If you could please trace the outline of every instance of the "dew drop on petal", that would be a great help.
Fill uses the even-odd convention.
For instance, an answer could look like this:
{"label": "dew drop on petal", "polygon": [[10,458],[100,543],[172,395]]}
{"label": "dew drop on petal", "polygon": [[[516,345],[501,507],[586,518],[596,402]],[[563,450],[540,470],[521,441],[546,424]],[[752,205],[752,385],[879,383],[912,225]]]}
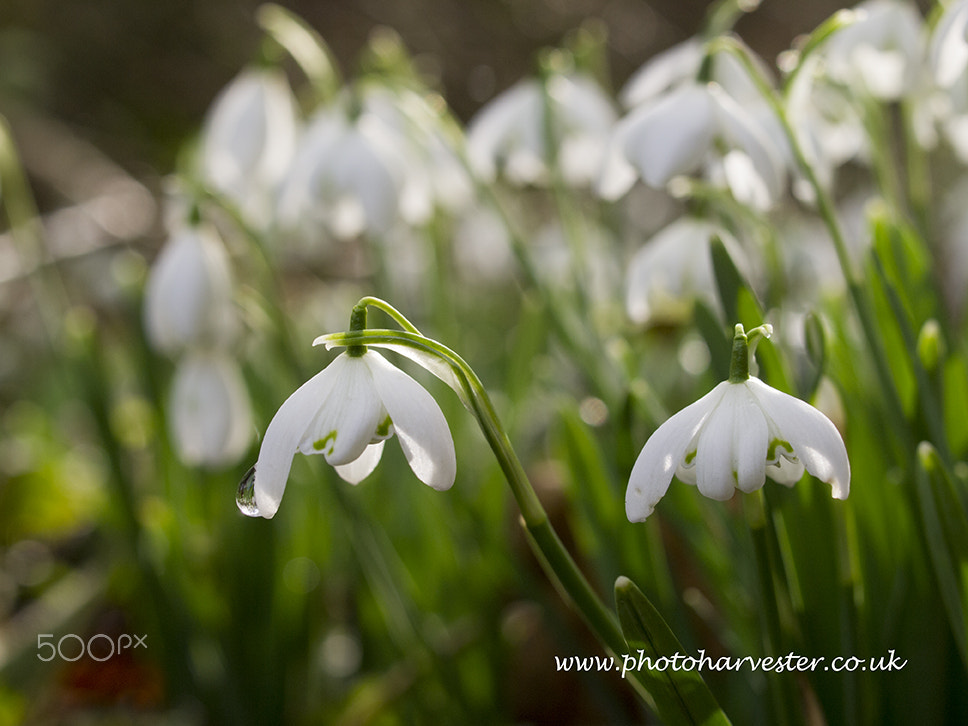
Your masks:
{"label": "dew drop on petal", "polygon": [[240,511],[247,516],[252,517],[262,516],[256,504],[254,485],[255,487],[255,465],[246,474],[241,481],[238,488],[236,500],[237,505]]}

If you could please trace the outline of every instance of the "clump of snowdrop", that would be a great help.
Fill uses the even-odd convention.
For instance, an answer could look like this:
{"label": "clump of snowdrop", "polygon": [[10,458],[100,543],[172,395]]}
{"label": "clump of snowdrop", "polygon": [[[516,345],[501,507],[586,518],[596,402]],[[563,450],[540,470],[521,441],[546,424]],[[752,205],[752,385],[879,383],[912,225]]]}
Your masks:
{"label": "clump of snowdrop", "polygon": [[[730,377],[700,399],[668,419],[650,437],[636,461],[630,476],[626,499],[626,512],[630,521],[645,521],[667,490],[673,477],[697,486],[703,495],[716,500],[729,500],[737,489],[747,494],[763,487],[767,476],[790,487],[801,478],[805,470],[815,477],[831,485],[834,498],[845,499],[849,493],[850,466],[843,440],[833,423],[817,409],[802,401],[771,387],[749,374],[750,344],[742,325],[736,325]],[[771,334],[773,328],[765,325],[750,332],[750,336]]]}

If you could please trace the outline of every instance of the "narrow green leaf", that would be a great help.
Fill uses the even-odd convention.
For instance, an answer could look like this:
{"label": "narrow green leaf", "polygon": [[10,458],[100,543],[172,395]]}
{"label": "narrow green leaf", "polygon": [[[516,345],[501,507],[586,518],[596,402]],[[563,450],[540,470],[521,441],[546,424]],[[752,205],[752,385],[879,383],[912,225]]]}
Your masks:
{"label": "narrow green leaf", "polygon": [[966,586],[964,579],[968,564],[968,520],[961,504],[954,495],[954,489],[937,450],[929,442],[922,442],[918,448],[918,464],[916,485],[921,517],[924,524],[924,531],[941,596],[953,635],[964,663],[968,666],[968,605],[964,597]]}
{"label": "narrow green leaf", "polygon": [[730,323],[740,321],[738,307],[738,299],[741,290],[748,288],[743,275],[736,266],[722,240],[717,236],[710,241],[710,251],[716,283],[726,319]]}
{"label": "narrow green leaf", "polygon": [[[704,682],[696,658],[686,652],[661,616],[648,599],[629,578],[622,576],[617,579],[615,586],[616,605],[623,632],[630,651],[622,656],[622,672],[636,677],[648,691],[654,701],[653,706],[661,719],[670,726],[685,724],[730,724],[729,720]],[[675,668],[669,660],[677,655],[682,656],[681,667]],[[686,670],[687,663],[691,663],[694,667]]]}

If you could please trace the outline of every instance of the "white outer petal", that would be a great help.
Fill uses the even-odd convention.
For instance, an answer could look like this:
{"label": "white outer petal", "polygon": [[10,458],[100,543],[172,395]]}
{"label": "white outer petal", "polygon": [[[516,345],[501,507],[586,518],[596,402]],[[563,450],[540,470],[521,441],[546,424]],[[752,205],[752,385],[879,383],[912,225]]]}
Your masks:
{"label": "white outer petal", "polygon": [[700,432],[696,456],[696,481],[700,492],[705,496],[718,501],[726,501],[734,495],[736,481],[734,477],[736,454],[735,442],[738,435],[736,413],[747,395],[742,386],[726,381],[724,385],[725,389],[718,404],[705,421]]}
{"label": "white outer petal", "polygon": [[717,405],[725,392],[725,382],[718,385],[704,396],[672,416],[657,429],[647,441],[636,461],[631,472],[626,497],[626,515],[631,522],[644,521],[654,510],[655,505],[667,491],[674,473],[681,462],[693,438],[703,425],[708,415]]}
{"label": "white outer petal", "polygon": [[769,434],[767,421],[758,401],[748,389],[743,391],[742,399],[738,395],[734,415],[734,439],[733,470],[736,475],[735,486],[746,494],[764,486],[765,480],[766,457],[769,443]]}
{"label": "white outer petal", "polygon": [[703,43],[699,38],[693,37],[655,55],[636,71],[632,75],[619,94],[622,105],[629,108],[652,101],[656,97],[679,84],[696,77],[703,59]]}
{"label": "white outer petal", "polygon": [[362,357],[372,373],[375,389],[391,419],[402,449],[413,472],[421,481],[438,490],[447,490],[453,485],[456,474],[456,457],[452,437],[444,415],[431,395],[411,377],[391,364],[374,351],[369,351]]}
{"label": "white outer petal", "polygon": [[936,83],[945,88],[950,88],[963,74],[968,64],[968,41],[965,34],[968,23],[968,2],[962,0],[948,6],[933,32],[930,48],[930,60]]}
{"label": "white outer petal", "polygon": [[289,396],[278,410],[266,429],[255,468],[254,494],[259,513],[266,518],[271,518],[277,511],[285,489],[293,458],[304,435],[313,418],[334,387],[338,372],[330,365],[310,379]]}
{"label": "white outer petal", "polygon": [[[374,389],[372,377],[362,358],[352,356],[344,352],[329,365],[334,377],[332,389],[328,397],[317,402],[318,409],[299,443],[299,450],[306,455],[323,453],[328,464],[333,466],[347,464],[356,460],[371,442],[377,428],[386,417],[386,413]],[[326,441],[326,446],[317,447],[317,442]]]}
{"label": "white outer petal", "polygon": [[850,467],[844,442],[834,424],[818,410],[805,402],[770,387],[758,379],[750,378],[747,385],[757,398],[766,415],[773,420],[781,436],[792,445],[794,453],[811,475],[831,485],[834,498],[843,500],[849,495]]}
{"label": "white outer petal", "polygon": [[596,185],[596,191],[598,195],[607,201],[615,201],[626,194],[633,186],[638,176],[638,172],[631,162],[625,156],[625,140],[628,134],[630,126],[629,116],[626,119],[617,123],[610,134],[603,152],[602,166]]}
{"label": "white outer petal", "polygon": [[671,92],[653,104],[639,108],[628,117],[629,128],[625,140],[624,153],[631,163],[636,166],[644,181],[651,186],[661,188],[673,177],[695,171],[708,152],[716,129],[716,122],[713,101],[707,87],[698,85],[689,85]]}

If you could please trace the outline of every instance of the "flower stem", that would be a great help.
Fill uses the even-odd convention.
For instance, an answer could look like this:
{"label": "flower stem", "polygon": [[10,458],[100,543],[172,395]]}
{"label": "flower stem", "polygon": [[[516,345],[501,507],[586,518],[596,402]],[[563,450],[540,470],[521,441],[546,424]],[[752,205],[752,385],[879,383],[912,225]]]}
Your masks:
{"label": "flower stem", "polygon": [[732,38],[722,37],[716,39],[715,49],[733,54],[744,66],[763,97],[768,103],[778,119],[789,144],[791,152],[797,165],[815,194],[817,209],[827,229],[845,279],[848,292],[859,318],[881,388],[893,413],[889,418],[893,423],[905,451],[913,450],[914,440],[905,423],[907,419],[897,387],[887,362],[888,357],[877,327],[875,316],[869,299],[864,294],[861,278],[849,253],[844,235],[830,194],[820,181],[805,154],[779,95],[764,77],[743,46]]}
{"label": "flower stem", "polygon": [[[325,336],[317,341],[332,346],[346,347],[357,345],[383,346],[403,352],[407,348],[417,362],[424,362],[428,356],[446,365],[452,375],[450,379],[443,377],[438,366],[424,366],[454,388],[477,421],[497,460],[519,508],[523,522],[530,536],[529,540],[543,563],[604,646],[615,656],[622,655],[628,648],[615,614],[606,607],[565,546],[554,528],[507,436],[484,386],[467,363],[447,347],[412,331],[366,330]],[[644,692],[645,686],[633,677],[634,686]]]}

